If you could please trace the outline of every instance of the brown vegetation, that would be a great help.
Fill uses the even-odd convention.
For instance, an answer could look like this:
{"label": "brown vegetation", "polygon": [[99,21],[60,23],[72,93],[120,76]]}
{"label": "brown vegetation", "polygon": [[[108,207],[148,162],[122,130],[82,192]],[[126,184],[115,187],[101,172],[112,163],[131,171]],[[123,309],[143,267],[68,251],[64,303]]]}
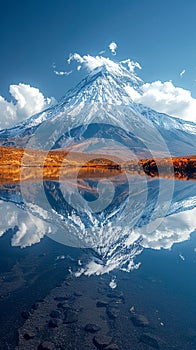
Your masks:
{"label": "brown vegetation", "polygon": [[9,184],[18,183],[21,181],[30,181],[32,182],[46,180],[52,180],[59,181],[59,179],[66,181],[66,180],[78,178],[85,179],[114,177],[126,172],[132,175],[140,175],[144,176],[182,179],[186,180],[191,179],[196,179],[196,156],[169,158],[146,159],[136,160],[131,160],[127,162],[123,162],[118,157],[99,154],[91,154],[75,152],[70,152],[67,150],[52,150],[48,151],[6,147],[0,147],[0,184]]}

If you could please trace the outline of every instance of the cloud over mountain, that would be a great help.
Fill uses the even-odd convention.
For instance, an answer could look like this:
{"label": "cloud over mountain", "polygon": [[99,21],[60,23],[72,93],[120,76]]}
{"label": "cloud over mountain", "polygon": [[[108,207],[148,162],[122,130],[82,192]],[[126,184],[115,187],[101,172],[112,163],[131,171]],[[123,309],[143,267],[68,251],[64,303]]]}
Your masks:
{"label": "cloud over mountain", "polygon": [[8,128],[18,124],[22,121],[54,104],[55,100],[53,97],[49,98],[45,98],[43,94],[38,89],[33,87],[28,84],[19,83],[18,85],[10,85],[10,89],[9,89],[11,97],[11,102],[7,101],[4,97],[0,96],[0,129]]}
{"label": "cloud over mountain", "polygon": [[[141,88],[141,92],[139,95],[137,91],[133,91],[132,87],[128,86],[126,88],[126,92],[130,93],[130,95],[134,102],[140,103],[157,111],[163,113],[165,113],[171,116],[194,122],[196,122],[196,99],[191,96],[191,92],[182,88],[176,86],[170,81],[163,82],[159,81],[155,81],[150,83],[144,83]],[[72,61],[76,61],[80,65],[76,68],[79,70],[82,68],[86,69],[90,72],[99,67],[105,66],[112,70],[117,74],[122,66],[135,75],[135,69],[142,69],[140,63],[132,61],[131,59],[126,59],[119,62],[114,62],[112,59],[97,55],[98,56],[86,55],[81,56],[78,52],[70,55],[68,61],[69,65]],[[115,54],[117,46],[115,42],[111,42],[109,46],[110,51]],[[185,69],[181,72],[181,76],[185,73]]]}
{"label": "cloud over mountain", "polygon": [[191,121],[196,122],[196,99],[191,96],[191,92],[182,88],[175,87],[171,81],[162,82],[160,81],[156,81],[151,83],[147,83],[142,86],[142,95],[137,95],[134,100],[135,102],[143,104],[159,112],[163,112],[172,116]]}
{"label": "cloud over mountain", "polygon": [[[163,82],[159,81],[153,81],[155,82],[145,83],[141,86],[140,94],[128,85],[125,88],[126,93],[128,93],[134,102],[142,104],[159,112],[165,113],[171,116],[191,121],[196,122],[196,99],[191,96],[191,92],[182,88],[177,87],[170,81]],[[19,83],[18,85],[10,85],[10,89],[11,101],[6,100],[3,96],[0,96],[0,129],[8,128],[16,125],[31,116],[42,111],[53,104],[56,100],[52,97],[44,97],[43,93],[37,88],[33,87],[28,84]],[[122,68],[135,75],[135,69],[141,69],[141,64],[130,59],[125,59],[119,62],[114,61],[110,58],[102,56],[101,53],[106,53],[103,51],[98,55],[94,56],[89,54],[81,55],[77,52],[70,55],[67,61],[69,65],[73,62],[77,62],[77,72],[84,68],[89,72],[105,66],[116,74],[121,74]],[[57,70],[55,64],[53,64],[54,72],[57,76],[62,77],[69,76],[72,72],[72,70]],[[112,41],[108,46],[109,49],[112,55],[116,55],[117,45],[115,41]],[[180,74],[181,77],[185,72],[185,69]]]}
{"label": "cloud over mountain", "polygon": [[115,42],[111,42],[109,45],[109,49],[113,55],[116,55],[116,51],[118,46],[117,45]]}

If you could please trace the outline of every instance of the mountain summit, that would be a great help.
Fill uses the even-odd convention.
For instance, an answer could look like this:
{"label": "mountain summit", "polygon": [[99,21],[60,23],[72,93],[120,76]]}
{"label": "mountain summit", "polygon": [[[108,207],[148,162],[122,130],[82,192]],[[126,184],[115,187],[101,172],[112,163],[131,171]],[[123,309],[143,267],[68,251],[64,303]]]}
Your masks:
{"label": "mountain summit", "polygon": [[75,100],[85,103],[95,102],[103,104],[107,104],[120,105],[124,104],[127,105],[133,102],[133,97],[137,94],[142,92],[140,88],[143,83],[141,79],[127,69],[121,64],[115,64],[114,66],[104,65],[95,69],[83,80],[76,86],[76,88],[70,91],[65,95],[65,99],[70,99],[73,104],[74,99]]}

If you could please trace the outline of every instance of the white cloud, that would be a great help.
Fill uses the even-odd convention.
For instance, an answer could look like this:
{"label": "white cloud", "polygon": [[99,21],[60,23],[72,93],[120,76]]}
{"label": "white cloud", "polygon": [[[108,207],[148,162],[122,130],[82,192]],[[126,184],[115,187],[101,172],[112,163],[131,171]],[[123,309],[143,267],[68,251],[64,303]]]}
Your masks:
{"label": "white cloud", "polygon": [[[114,270],[122,267],[119,261],[111,261],[110,263],[109,259],[105,265],[92,260],[86,265],[75,273],[75,277],[79,277],[82,275],[90,276],[95,275],[99,275],[108,274]],[[137,269],[140,267],[140,263],[134,263],[133,259],[130,259],[129,262],[129,266],[125,269],[124,270],[128,271],[132,271]]]}
{"label": "white cloud", "polygon": [[127,66],[128,70],[133,73],[135,69],[135,68],[142,69],[141,65],[137,62],[135,62],[129,59],[121,61],[121,65],[122,64],[126,66]]}
{"label": "white cloud", "polygon": [[79,63],[79,67],[83,66],[85,68],[90,72],[97,68],[105,66],[109,67],[111,69],[117,71],[115,72],[120,72],[120,66],[119,64],[114,62],[108,58],[107,58],[100,56],[96,56],[86,55],[82,56],[77,53],[73,53],[75,54],[71,54],[68,60],[69,65],[72,61],[75,61]]}
{"label": "white cloud", "polygon": [[60,71],[56,69],[56,65],[54,62],[52,66],[53,67],[54,71],[53,69],[54,74],[56,74],[58,76],[68,76],[73,73],[71,72],[73,71]]}
{"label": "white cloud", "polygon": [[110,59],[102,56],[92,56],[88,54],[88,55],[81,56],[80,54],[76,53],[73,54],[70,54],[69,58],[67,61],[69,65],[72,61],[75,61],[79,63],[77,70],[79,70],[82,68],[84,68],[88,70],[88,72],[91,72],[97,68],[105,66],[107,69],[116,74],[121,75],[122,73],[122,68],[125,74],[127,72],[134,73],[135,68],[137,68],[141,69],[140,63],[132,61],[129,59],[117,63]]}
{"label": "white cloud", "polygon": [[190,91],[183,89],[184,88],[175,87],[171,81],[164,82],[158,81],[153,82],[144,84],[141,88],[142,90],[142,95],[136,95],[134,101],[140,103],[141,103],[159,112],[165,113],[174,117],[182,118],[182,119],[191,121],[196,122],[196,99],[192,97]]}
{"label": "white cloud", "polygon": [[83,57],[77,53],[73,53],[75,54],[70,54],[69,57],[68,61],[67,59],[68,64],[70,64],[72,60],[76,60],[77,62],[81,63],[81,64],[85,62],[85,57],[87,57],[90,55],[84,55]]}
{"label": "white cloud", "polygon": [[158,250],[162,248],[166,249],[170,249],[173,245],[173,244],[183,242],[189,239],[191,235],[196,229],[196,208],[181,212],[165,217],[162,222],[160,226],[154,231],[150,233],[145,233],[145,229],[144,225],[140,230],[137,231],[138,235],[141,231],[142,240],[142,243],[141,243],[144,248],[149,248]]}
{"label": "white cloud", "polygon": [[109,284],[109,286],[111,289],[115,289],[117,287],[116,278],[115,276],[114,279],[113,277]]}
{"label": "white cloud", "polygon": [[[163,82],[159,81],[153,81],[155,82],[143,84],[141,87],[141,93],[139,93],[130,86],[129,85],[125,86],[125,90],[127,94],[131,97],[134,102],[143,104],[159,112],[168,114],[168,115],[190,121],[196,122],[196,99],[192,97],[190,91],[174,86],[172,82],[170,81]],[[134,74],[136,68],[141,69],[142,68],[140,64],[129,59],[124,60],[118,63],[114,62],[110,59],[105,57],[100,56],[82,55],[75,53],[70,55],[68,61],[69,65],[73,60],[79,63],[77,69],[86,68],[90,72],[97,68],[105,66],[112,72],[121,75],[124,68],[131,73]],[[115,45],[113,42],[109,45],[114,49]],[[182,76],[185,74],[185,69],[179,74]],[[125,69],[123,72],[125,74]]]}
{"label": "white cloud", "polygon": [[99,55],[101,55],[105,53],[105,50],[101,50],[99,53]]}
{"label": "white cloud", "polygon": [[11,103],[1,96],[0,97],[0,129],[8,128],[18,124],[22,121],[35,114],[45,109],[51,105],[55,103],[55,99],[53,97],[49,98],[45,98],[43,94],[39,90],[38,88],[35,88],[27,84],[20,83],[17,85],[11,85],[9,90],[12,98]]}
{"label": "white cloud", "polygon": [[51,228],[49,224],[45,221],[33,215],[26,213],[21,209],[16,206],[16,205],[12,203],[7,203],[0,200],[1,219],[0,224],[0,236],[2,236],[8,228],[13,228],[17,226],[18,230],[17,231],[12,238],[12,246],[18,246],[22,248],[29,246],[36,243],[39,243],[42,238],[47,234],[51,233]]}
{"label": "white cloud", "polygon": [[131,98],[133,101],[134,101],[141,97],[141,96],[132,86],[128,85],[127,84],[124,88],[126,92]]}
{"label": "white cloud", "polygon": [[117,45],[115,42],[111,42],[109,45],[109,48],[112,54],[115,55],[116,55]]}
{"label": "white cloud", "polygon": [[65,71],[60,71],[54,70],[54,73],[59,76],[68,76],[73,73],[71,72],[73,71],[67,71],[69,72]]}
{"label": "white cloud", "polygon": [[185,74],[186,70],[185,69],[181,71],[180,74],[181,77]]}
{"label": "white cloud", "polygon": [[183,261],[185,261],[185,257],[181,254],[179,254],[180,259]]}

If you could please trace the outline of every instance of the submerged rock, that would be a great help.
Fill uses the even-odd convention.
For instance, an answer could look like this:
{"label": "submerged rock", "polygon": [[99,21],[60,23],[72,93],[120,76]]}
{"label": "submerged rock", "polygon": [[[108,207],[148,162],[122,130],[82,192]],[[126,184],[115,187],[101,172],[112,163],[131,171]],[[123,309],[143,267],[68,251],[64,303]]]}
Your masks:
{"label": "submerged rock", "polygon": [[65,311],[64,316],[64,321],[62,322],[67,323],[74,323],[78,321],[78,315],[76,311],[69,309]]}
{"label": "submerged rock", "polygon": [[117,307],[111,306],[109,305],[106,310],[106,312],[108,316],[110,319],[114,319],[118,317],[119,313],[119,309]]}
{"label": "submerged rock", "polygon": [[57,304],[57,308],[61,309],[66,310],[70,308],[69,304],[66,302],[60,302]]}
{"label": "submerged rock", "polygon": [[132,322],[133,322],[134,326],[139,327],[145,327],[149,326],[149,322],[147,318],[143,315],[135,314],[133,314],[131,318]]}
{"label": "submerged rock", "polygon": [[80,292],[74,292],[74,296],[79,297],[81,297],[83,294]]}
{"label": "submerged rock", "polygon": [[87,324],[84,329],[85,329],[86,332],[95,333],[100,330],[100,327],[95,324]]}
{"label": "submerged rock", "polygon": [[140,342],[141,342],[150,346],[156,349],[159,349],[159,345],[157,340],[152,336],[149,334],[142,334],[140,337]]}
{"label": "submerged rock", "polygon": [[106,350],[119,350],[119,346],[117,344],[113,343],[104,348]]}
{"label": "submerged rock", "polygon": [[103,349],[107,347],[112,342],[112,338],[109,336],[107,336],[103,334],[99,334],[95,336],[94,335],[93,341],[95,345],[98,349]]}
{"label": "submerged rock", "polygon": [[30,317],[30,312],[26,311],[23,311],[21,314],[22,318],[26,320]]}
{"label": "submerged rock", "polygon": [[104,301],[100,300],[102,301],[97,301],[96,305],[98,308],[103,307],[107,307],[108,303],[109,302]]}
{"label": "submerged rock", "polygon": [[60,311],[56,310],[53,310],[52,312],[51,310],[50,317],[55,318],[61,318],[61,314]]}
{"label": "submerged rock", "polygon": [[124,301],[124,297],[123,292],[119,292],[115,291],[116,292],[111,292],[107,294],[108,297],[114,299],[120,299]]}
{"label": "submerged rock", "polygon": [[39,345],[37,349],[38,350],[55,350],[55,346],[52,342],[46,341],[45,341]]}
{"label": "submerged rock", "polygon": [[54,297],[54,300],[57,301],[64,301],[69,299],[71,297],[69,296],[63,296],[65,297],[60,296],[58,297]]}
{"label": "submerged rock", "polygon": [[49,319],[48,326],[50,328],[57,328],[62,322],[62,320],[58,319],[54,319],[54,318],[50,320]]}
{"label": "submerged rock", "polygon": [[33,339],[35,336],[35,334],[33,332],[29,331],[27,332],[23,335],[23,337],[26,341],[27,340]]}
{"label": "submerged rock", "polygon": [[37,310],[39,306],[40,305],[36,302],[37,303],[34,303],[31,307],[32,310]]}

